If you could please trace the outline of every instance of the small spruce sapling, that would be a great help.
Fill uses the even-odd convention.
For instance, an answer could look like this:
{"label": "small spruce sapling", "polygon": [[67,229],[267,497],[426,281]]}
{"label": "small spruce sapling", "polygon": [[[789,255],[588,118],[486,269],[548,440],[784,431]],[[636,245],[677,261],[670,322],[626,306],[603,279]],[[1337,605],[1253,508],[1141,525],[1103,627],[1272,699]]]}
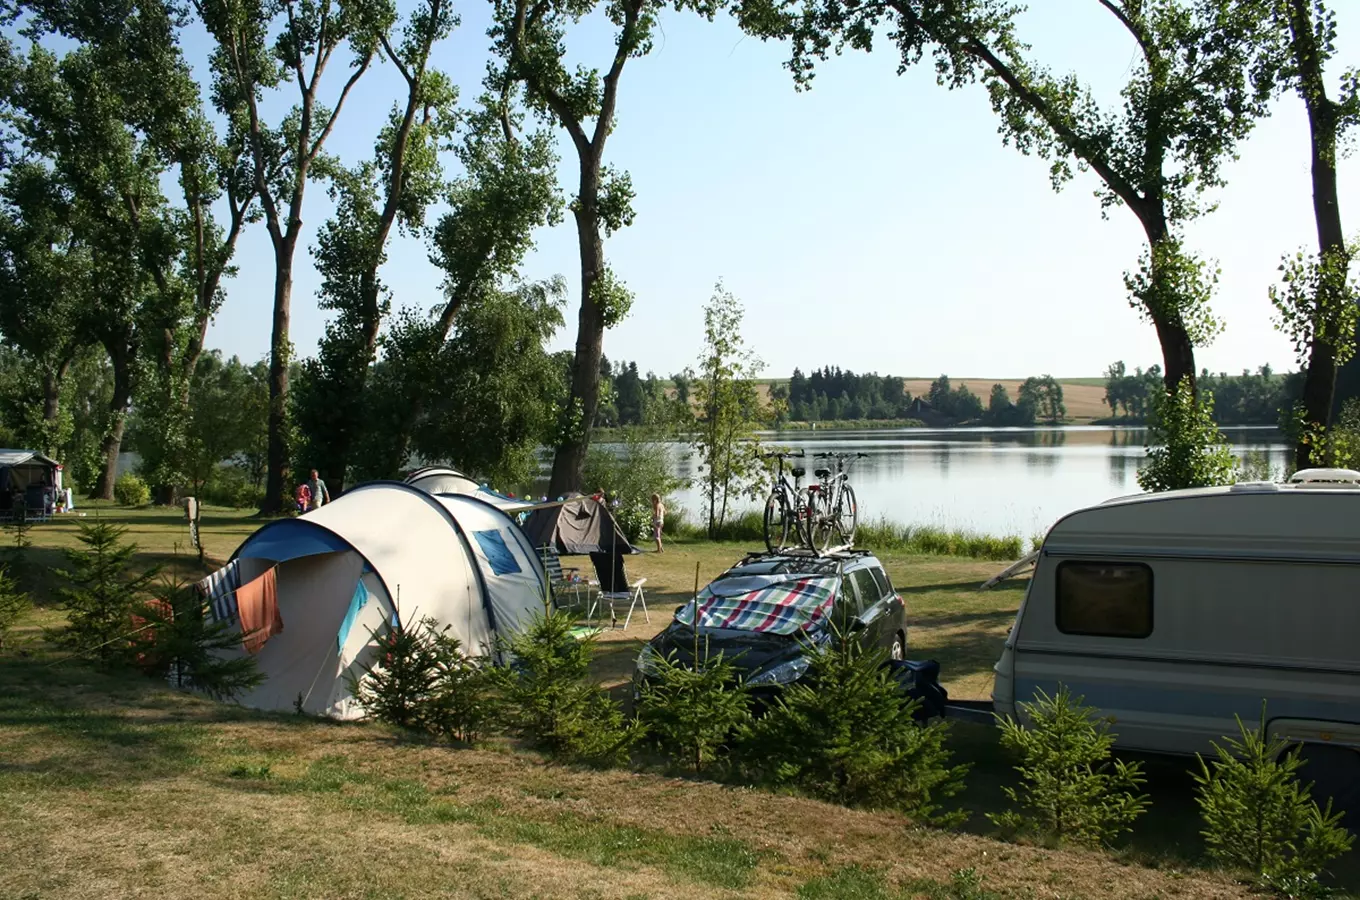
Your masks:
{"label": "small spruce sapling", "polygon": [[1330,799],[1324,809],[1310,796],[1311,785],[1301,782],[1300,771],[1304,763],[1283,737],[1267,738],[1264,702],[1259,727],[1250,730],[1238,717],[1239,737],[1214,743],[1215,758],[1210,762],[1199,756],[1200,771],[1193,774],[1198,786],[1197,800],[1205,827],[1203,833],[1210,855],[1221,864],[1252,873],[1259,883],[1268,887],[1289,887],[1288,894],[1310,893],[1305,886],[1314,884],[1327,863],[1349,851],[1355,838],[1341,825],[1342,813],[1333,813]]}
{"label": "small spruce sapling", "polygon": [[1019,704],[1030,724],[1028,729],[1011,717],[998,717],[1002,747],[1020,757],[1021,788],[1002,788],[1012,803],[1029,809],[1030,816],[1013,810],[987,816],[1000,827],[1016,832],[1031,823],[1054,838],[1087,845],[1107,843],[1130,829],[1132,822],[1148,808],[1148,797],[1135,792],[1145,781],[1140,764],[1111,759],[1114,737],[1106,720],[1097,720],[1094,709],[1082,705],[1082,698],[1073,699],[1065,686],[1060,685],[1055,696],[1038,690],[1035,701]]}
{"label": "small spruce sapling", "polygon": [[0,567],[0,650],[4,649],[8,634],[31,609],[32,605],[30,597],[20,589],[4,567]]}
{"label": "small spruce sapling", "polygon": [[919,822],[946,825],[960,824],[966,816],[961,810],[943,811],[940,803],[961,791],[967,765],[949,766],[951,752],[946,748],[947,727],[943,722],[917,723],[914,717],[920,702],[908,696],[886,666],[884,650],[865,651],[855,641],[836,637],[825,652],[812,652],[808,679],[814,686],[800,683],[786,687],[767,714],[755,722],[745,737],[743,755],[758,776],[777,785],[791,786],[824,800],[869,807],[898,809]]}
{"label": "small spruce sapling", "polygon": [[639,704],[639,718],[646,726],[651,737],[664,753],[676,763],[689,766],[697,774],[712,764],[725,741],[748,723],[751,717],[749,696],[740,682],[732,663],[721,654],[710,656],[706,653],[695,657],[693,668],[680,664],[674,657],[655,657],[652,676],[642,689]]}
{"label": "small spruce sapling", "polygon": [[122,542],[127,530],[100,520],[80,522],[77,538],[84,548],[65,551],[70,569],[57,570],[70,586],[60,589],[68,614],[68,627],[50,633],[55,644],[83,656],[89,656],[106,665],[127,662],[133,651],[133,631],[149,626],[133,626],[131,617],[143,607],[149,589],[160,569],[153,568],[139,575],[130,573],[130,565],[137,548],[135,544]]}
{"label": "small spruce sapling", "polygon": [[493,670],[511,728],[531,744],[560,759],[597,764],[622,764],[646,731],[640,722],[627,720],[621,708],[601,688],[588,679],[595,637],[578,638],[573,634],[574,620],[569,614],[547,608],[543,614],[535,616],[526,629],[500,641],[500,650],[510,660],[506,666]]}
{"label": "small spruce sapling", "polygon": [[190,585],[175,581],[166,581],[157,588],[153,599],[143,604],[132,618],[134,625],[149,625],[133,638],[137,666],[149,675],[170,680],[175,686],[202,692],[217,699],[230,699],[259,685],[264,679],[253,655],[229,652],[240,649],[242,636],[239,629],[207,616],[203,597]]}

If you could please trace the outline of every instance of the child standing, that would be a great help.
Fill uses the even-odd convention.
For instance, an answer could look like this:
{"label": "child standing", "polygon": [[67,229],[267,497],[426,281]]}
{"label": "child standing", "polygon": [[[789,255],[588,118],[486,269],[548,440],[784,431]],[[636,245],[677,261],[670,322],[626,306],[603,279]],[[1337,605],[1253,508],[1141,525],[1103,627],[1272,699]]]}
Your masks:
{"label": "child standing", "polygon": [[665,508],[661,497],[658,493],[654,493],[651,498],[652,502],[652,522],[654,538],[657,552],[663,552],[662,539],[662,532],[664,524]]}

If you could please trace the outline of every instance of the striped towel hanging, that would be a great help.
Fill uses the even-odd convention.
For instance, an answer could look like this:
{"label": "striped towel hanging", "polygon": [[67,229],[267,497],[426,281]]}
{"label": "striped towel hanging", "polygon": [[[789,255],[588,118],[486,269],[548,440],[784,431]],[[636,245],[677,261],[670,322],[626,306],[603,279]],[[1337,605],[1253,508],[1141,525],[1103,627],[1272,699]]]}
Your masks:
{"label": "striped towel hanging", "polygon": [[198,583],[196,587],[207,599],[213,618],[221,622],[231,622],[236,620],[238,616],[235,592],[240,584],[238,560],[234,560]]}

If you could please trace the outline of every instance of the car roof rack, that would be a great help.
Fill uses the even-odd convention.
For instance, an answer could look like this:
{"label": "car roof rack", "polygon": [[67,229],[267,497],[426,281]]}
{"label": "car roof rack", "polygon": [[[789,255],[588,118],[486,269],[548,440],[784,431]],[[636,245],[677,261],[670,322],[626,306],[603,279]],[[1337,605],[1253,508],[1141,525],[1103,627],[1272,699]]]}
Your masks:
{"label": "car roof rack", "polygon": [[846,560],[871,555],[872,551],[861,548],[834,548],[827,552],[823,553],[807,548],[792,548],[773,552],[767,551],[748,551],[742,559],[743,563],[758,561],[762,559],[803,558],[818,560]]}

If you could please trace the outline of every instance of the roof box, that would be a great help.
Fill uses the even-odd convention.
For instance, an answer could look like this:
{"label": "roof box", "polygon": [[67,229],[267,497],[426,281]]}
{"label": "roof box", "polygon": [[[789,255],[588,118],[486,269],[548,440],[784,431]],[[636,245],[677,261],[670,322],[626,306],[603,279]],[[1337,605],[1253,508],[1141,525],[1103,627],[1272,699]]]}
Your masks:
{"label": "roof box", "polygon": [[1328,468],[1311,468],[1297,471],[1290,478],[1290,484],[1320,484],[1333,485],[1342,484],[1356,486],[1360,486],[1360,472],[1350,469]]}
{"label": "roof box", "polygon": [[1252,493],[1259,492],[1279,492],[1280,486],[1274,482],[1264,481],[1254,481],[1252,482],[1241,482],[1231,485],[1230,490],[1232,492]]}

